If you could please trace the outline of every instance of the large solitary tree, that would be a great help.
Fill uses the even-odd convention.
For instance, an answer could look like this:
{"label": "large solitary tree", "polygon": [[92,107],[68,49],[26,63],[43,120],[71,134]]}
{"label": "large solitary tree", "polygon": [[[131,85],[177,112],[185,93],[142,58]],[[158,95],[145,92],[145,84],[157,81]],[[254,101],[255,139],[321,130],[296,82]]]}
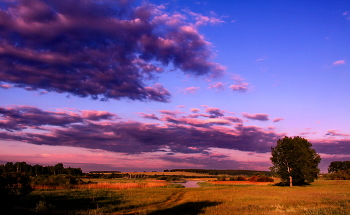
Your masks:
{"label": "large solitary tree", "polygon": [[271,147],[272,153],[272,157],[269,159],[272,161],[273,167],[270,167],[271,170],[276,173],[280,176],[283,184],[288,184],[288,181],[290,186],[295,185],[301,185],[312,182],[316,179],[319,172],[318,164],[321,162],[321,158],[314,149],[311,148],[312,144],[305,139],[298,136],[292,138],[287,136],[282,139],[278,139],[276,147]]}

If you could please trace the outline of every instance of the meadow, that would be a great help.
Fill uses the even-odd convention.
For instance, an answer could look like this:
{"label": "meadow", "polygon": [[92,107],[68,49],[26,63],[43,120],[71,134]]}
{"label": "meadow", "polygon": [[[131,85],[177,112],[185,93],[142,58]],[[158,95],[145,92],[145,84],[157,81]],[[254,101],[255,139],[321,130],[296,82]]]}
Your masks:
{"label": "meadow", "polygon": [[[307,214],[314,215],[325,214],[350,215],[350,181],[340,180],[318,180],[310,185],[302,187],[282,187],[269,183],[250,184],[234,183],[219,183],[203,182],[199,188],[172,188],[175,186],[167,186],[164,182],[154,182],[142,180],[112,180],[108,181],[104,180],[94,179],[97,184],[95,188],[80,187],[75,189],[43,189],[34,191],[21,200],[12,212],[26,214],[130,214],[159,215],[186,214],[191,215],[204,214],[208,215],[257,214]],[[114,186],[127,186],[128,183],[143,184],[143,186],[134,188],[128,187],[120,188],[102,187],[107,185]],[[147,183],[164,183],[161,187],[146,186]]]}

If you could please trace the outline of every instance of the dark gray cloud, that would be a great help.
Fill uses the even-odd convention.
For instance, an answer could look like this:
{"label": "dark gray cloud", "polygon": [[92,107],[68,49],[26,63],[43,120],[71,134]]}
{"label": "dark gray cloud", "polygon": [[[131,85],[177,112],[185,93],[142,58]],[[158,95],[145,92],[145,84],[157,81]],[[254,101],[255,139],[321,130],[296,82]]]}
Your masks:
{"label": "dark gray cloud", "polygon": [[223,72],[223,67],[210,61],[212,56],[209,44],[197,30],[197,25],[185,22],[181,14],[167,14],[156,6],[149,4],[135,6],[129,0],[76,0],[72,1],[64,0],[38,0],[24,1],[4,1],[0,10],[0,81],[29,90],[42,90],[70,94],[82,97],[90,97],[101,100],[127,98],[133,100],[148,100],[164,102],[168,101],[170,97],[170,92],[160,84],[152,84],[157,73],[163,72],[162,66],[172,66],[188,74],[216,76]]}
{"label": "dark gray cloud", "polygon": [[[271,151],[271,147],[275,146],[278,139],[282,138],[286,134],[278,134],[273,129],[254,126],[245,126],[239,122],[239,118],[230,120],[226,117],[200,119],[181,116],[176,118],[170,115],[164,115],[157,124],[144,123],[135,121],[123,121],[114,114],[104,111],[85,110],[65,111],[44,111],[35,107],[25,106],[15,106],[6,108],[0,106],[0,129],[4,129],[0,134],[0,139],[7,140],[23,141],[28,143],[40,145],[69,146],[103,150],[133,154],[148,152],[162,151],[166,148],[168,153],[203,154],[210,154],[210,148],[232,149],[244,151],[265,153]],[[311,141],[318,153],[335,154],[343,154],[350,150],[350,139],[326,139]],[[152,114],[143,114],[147,118],[153,118]],[[24,130],[28,128],[35,130]]]}
{"label": "dark gray cloud", "polygon": [[235,149],[244,151],[265,152],[270,151],[270,147],[275,145],[276,141],[281,136],[271,131],[267,131],[261,128],[248,126],[237,126],[233,128],[219,126],[206,128],[200,127],[180,125],[172,123],[168,123],[164,125],[142,123],[133,121],[121,122],[110,122],[106,121],[102,123],[94,122],[89,121],[82,124],[71,124],[65,127],[59,128],[53,127],[49,129],[47,133],[30,133],[23,132],[19,133],[9,132],[0,132],[0,139],[23,141],[34,144],[43,145],[60,145],[80,147],[95,149],[100,149],[117,152],[136,153],[160,151],[167,146],[172,152],[191,153],[206,153],[210,147],[215,147],[227,149]]}
{"label": "dark gray cloud", "polygon": [[87,120],[97,121],[104,120],[109,120],[114,119],[117,115],[104,111],[95,111],[91,110],[81,111],[79,113],[64,111],[44,111],[38,108],[30,106],[14,106],[5,108],[0,106],[0,129],[4,129],[10,131],[19,131],[28,128],[45,129],[40,126],[56,126],[65,127],[71,124],[76,123],[83,123]]}

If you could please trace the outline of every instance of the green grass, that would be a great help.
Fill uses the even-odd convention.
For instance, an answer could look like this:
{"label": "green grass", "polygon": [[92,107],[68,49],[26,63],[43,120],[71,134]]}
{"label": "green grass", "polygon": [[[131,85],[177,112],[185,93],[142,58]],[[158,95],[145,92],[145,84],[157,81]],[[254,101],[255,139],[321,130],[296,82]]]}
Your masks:
{"label": "green grass", "polygon": [[15,212],[20,212],[24,214],[142,214],[153,215],[164,214],[168,215],[175,214],[218,214],[222,215],[241,214],[308,214],[312,215],[333,214],[350,214],[350,181],[331,181],[319,180],[309,186],[301,187],[281,187],[269,185],[251,186],[244,185],[236,186],[212,185],[199,188],[151,188],[120,190],[67,190],[35,191],[21,200],[17,206]]}

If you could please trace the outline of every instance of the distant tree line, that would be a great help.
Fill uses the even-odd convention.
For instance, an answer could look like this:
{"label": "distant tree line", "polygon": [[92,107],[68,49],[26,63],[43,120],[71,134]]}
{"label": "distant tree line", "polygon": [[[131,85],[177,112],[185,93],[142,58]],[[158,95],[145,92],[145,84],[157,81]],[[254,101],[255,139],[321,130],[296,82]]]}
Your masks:
{"label": "distant tree line", "polygon": [[224,170],[206,169],[173,169],[169,170],[164,170],[164,172],[170,171],[171,172],[183,172],[200,173],[212,175],[243,175],[252,176],[258,174],[263,174],[268,176],[272,176],[272,172],[268,171],[264,171],[246,170]]}
{"label": "distant tree line", "polygon": [[38,164],[34,165],[27,164],[26,162],[18,162],[14,163],[10,162],[5,163],[7,164],[1,165],[0,166],[0,175],[2,174],[15,173],[19,173],[24,174],[30,176],[51,175],[65,174],[72,175],[81,175],[83,174],[81,168],[73,168],[71,167],[65,168],[62,163],[59,163],[53,166],[43,166]]}
{"label": "distant tree line", "polygon": [[334,180],[350,180],[350,161],[332,161],[329,166],[328,170],[328,174],[326,174],[324,175],[325,179]]}
{"label": "distant tree line", "polygon": [[332,173],[336,172],[340,170],[349,170],[350,168],[350,161],[332,161],[329,166],[328,171],[328,173]]}

